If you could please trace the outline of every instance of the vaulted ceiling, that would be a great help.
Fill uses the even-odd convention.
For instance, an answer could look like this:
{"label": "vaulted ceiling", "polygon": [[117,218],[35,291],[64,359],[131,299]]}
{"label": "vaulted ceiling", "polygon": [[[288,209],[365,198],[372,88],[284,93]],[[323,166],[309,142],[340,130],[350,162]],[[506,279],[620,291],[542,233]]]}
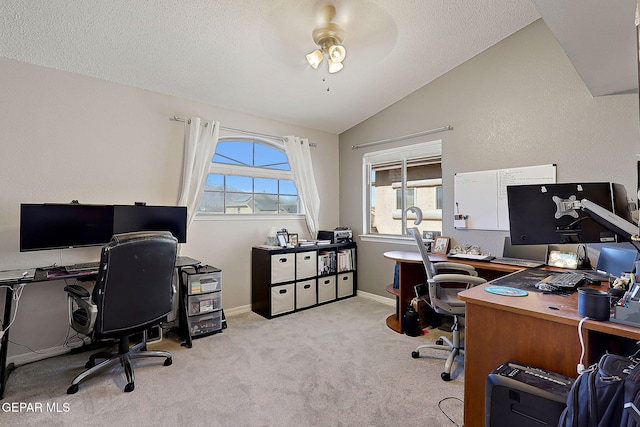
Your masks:
{"label": "vaulted ceiling", "polygon": [[315,48],[311,33],[321,20],[320,9],[327,1],[305,0],[119,0],[97,1],[60,0],[3,0],[0,4],[0,56],[149,90],[333,133],[340,133],[387,107],[539,18],[539,13],[530,0],[331,0],[337,11],[334,21],[344,28],[347,53],[343,70],[334,74],[327,73],[326,60],[315,71],[304,57]]}

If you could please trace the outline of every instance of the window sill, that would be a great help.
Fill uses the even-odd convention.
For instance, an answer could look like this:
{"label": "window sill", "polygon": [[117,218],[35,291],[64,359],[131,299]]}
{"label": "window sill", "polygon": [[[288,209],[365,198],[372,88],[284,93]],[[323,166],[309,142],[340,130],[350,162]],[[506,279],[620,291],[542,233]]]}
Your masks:
{"label": "window sill", "polygon": [[305,214],[197,214],[194,219],[196,221],[262,221],[269,220],[267,221],[280,220],[294,220],[305,219]]}
{"label": "window sill", "polygon": [[365,235],[359,235],[360,240],[364,242],[390,243],[396,244],[416,246],[414,238],[410,236],[390,235],[379,235],[367,234]]}

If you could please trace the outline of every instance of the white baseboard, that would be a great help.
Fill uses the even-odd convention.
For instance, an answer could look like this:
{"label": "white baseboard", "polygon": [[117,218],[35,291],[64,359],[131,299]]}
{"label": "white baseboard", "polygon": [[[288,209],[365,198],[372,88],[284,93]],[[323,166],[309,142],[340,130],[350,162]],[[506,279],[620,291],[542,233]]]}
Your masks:
{"label": "white baseboard", "polygon": [[240,306],[229,309],[224,308],[224,312],[225,316],[230,316],[242,314],[247,313],[251,311],[251,305],[243,305],[245,306]]}
{"label": "white baseboard", "polygon": [[371,293],[358,290],[357,292],[357,296],[361,296],[361,297],[373,300],[378,302],[381,303],[395,307],[396,303],[395,298],[384,297],[376,294]]}

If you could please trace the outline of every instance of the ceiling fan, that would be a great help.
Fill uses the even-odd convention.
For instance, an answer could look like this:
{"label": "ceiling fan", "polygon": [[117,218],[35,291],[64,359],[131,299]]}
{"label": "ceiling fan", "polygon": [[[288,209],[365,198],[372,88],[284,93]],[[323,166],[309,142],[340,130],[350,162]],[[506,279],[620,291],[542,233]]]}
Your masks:
{"label": "ceiling fan", "polygon": [[342,44],[345,32],[342,27],[332,21],[336,15],[336,8],[329,4],[322,7],[320,11],[324,22],[316,27],[312,33],[312,37],[318,48],[312,52],[306,55],[307,62],[316,70],[326,54],[328,58],[328,67],[329,73],[335,73],[343,69],[343,61],[346,55],[346,49]]}

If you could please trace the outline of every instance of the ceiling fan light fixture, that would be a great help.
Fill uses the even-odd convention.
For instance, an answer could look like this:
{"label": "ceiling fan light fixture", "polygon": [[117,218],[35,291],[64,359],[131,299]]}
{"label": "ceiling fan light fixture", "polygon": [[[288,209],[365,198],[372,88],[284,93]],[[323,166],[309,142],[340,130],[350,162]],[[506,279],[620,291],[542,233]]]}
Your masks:
{"label": "ceiling fan light fixture", "polygon": [[330,59],[329,58],[328,63],[329,73],[335,73],[343,69],[344,65],[340,62],[336,62]]}
{"label": "ceiling fan light fixture", "polygon": [[343,45],[338,44],[334,44],[328,49],[328,53],[330,60],[337,63],[341,63],[344,59],[346,55],[346,50]]}
{"label": "ceiling fan light fixture", "polygon": [[313,40],[319,48],[306,56],[307,60],[312,67],[316,70],[326,53],[328,57],[329,73],[334,73],[343,69],[342,62],[346,55],[346,50],[342,43],[344,36],[344,31],[342,27],[332,21],[336,14],[335,7],[331,5],[327,5],[322,9],[326,22],[318,26],[313,30],[312,35]]}
{"label": "ceiling fan light fixture", "polygon": [[315,69],[317,69],[323,58],[323,56],[322,52],[318,49],[316,49],[316,50],[306,55],[306,58],[309,64]]}

